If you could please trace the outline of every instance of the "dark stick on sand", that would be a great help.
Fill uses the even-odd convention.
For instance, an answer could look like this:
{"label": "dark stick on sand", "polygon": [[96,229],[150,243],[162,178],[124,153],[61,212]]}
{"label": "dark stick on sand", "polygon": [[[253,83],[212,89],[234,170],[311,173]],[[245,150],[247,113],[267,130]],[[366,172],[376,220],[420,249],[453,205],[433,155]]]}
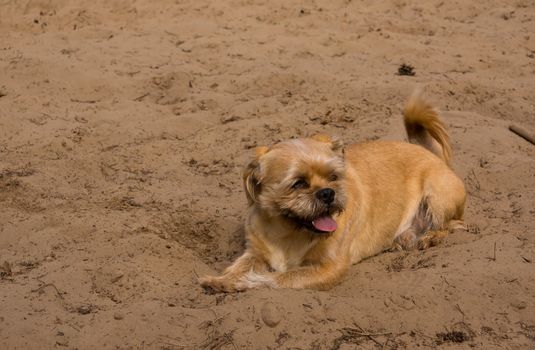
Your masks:
{"label": "dark stick on sand", "polygon": [[535,136],[532,134],[531,134],[526,130],[518,126],[514,125],[510,125],[509,128],[509,130],[521,137],[523,138],[534,145],[535,145]]}

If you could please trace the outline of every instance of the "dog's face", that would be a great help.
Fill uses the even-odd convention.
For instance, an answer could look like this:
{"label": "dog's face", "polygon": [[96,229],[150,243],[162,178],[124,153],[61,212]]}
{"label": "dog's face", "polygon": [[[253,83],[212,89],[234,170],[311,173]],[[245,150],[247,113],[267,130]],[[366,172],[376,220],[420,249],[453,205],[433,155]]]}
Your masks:
{"label": "dog's face", "polygon": [[251,162],[245,171],[244,178],[246,192],[250,204],[256,205],[271,217],[278,217],[294,225],[299,229],[305,230],[312,234],[328,234],[333,232],[337,229],[336,216],[344,210],[346,198],[344,184],[345,169],[341,152],[337,152],[341,146],[326,136],[317,136],[309,139],[295,139],[276,144],[270,148],[262,147],[257,149],[256,159]]}

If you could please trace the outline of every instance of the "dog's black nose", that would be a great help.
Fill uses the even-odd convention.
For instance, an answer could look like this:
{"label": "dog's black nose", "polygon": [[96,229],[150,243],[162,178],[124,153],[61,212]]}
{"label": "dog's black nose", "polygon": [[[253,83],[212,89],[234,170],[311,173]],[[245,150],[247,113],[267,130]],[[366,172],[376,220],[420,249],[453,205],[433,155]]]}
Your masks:
{"label": "dog's black nose", "polygon": [[315,195],[318,199],[327,204],[333,203],[335,195],[335,191],[333,189],[329,188],[325,188],[318,190]]}

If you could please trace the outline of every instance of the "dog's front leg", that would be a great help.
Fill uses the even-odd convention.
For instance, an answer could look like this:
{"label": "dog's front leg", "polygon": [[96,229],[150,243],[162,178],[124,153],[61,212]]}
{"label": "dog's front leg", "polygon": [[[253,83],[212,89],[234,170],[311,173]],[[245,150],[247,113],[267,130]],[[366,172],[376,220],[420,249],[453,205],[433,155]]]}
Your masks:
{"label": "dog's front leg", "polygon": [[261,259],[249,251],[246,251],[243,255],[238,258],[232,265],[226,268],[221,276],[205,276],[198,279],[202,287],[222,292],[235,292],[244,290],[249,288],[253,288],[262,285],[270,285],[274,281],[263,274],[268,268],[267,264]]}
{"label": "dog's front leg", "polygon": [[348,269],[349,263],[338,261],[329,261],[314,265],[302,266],[288,271],[274,274],[274,286],[281,288],[293,288],[297,289],[308,288],[323,290],[329,289],[340,281],[343,276]]}

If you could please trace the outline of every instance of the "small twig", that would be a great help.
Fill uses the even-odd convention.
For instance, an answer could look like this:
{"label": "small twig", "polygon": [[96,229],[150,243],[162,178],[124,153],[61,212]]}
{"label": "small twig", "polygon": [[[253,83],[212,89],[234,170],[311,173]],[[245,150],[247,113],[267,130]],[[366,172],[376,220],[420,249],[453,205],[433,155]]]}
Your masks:
{"label": "small twig", "polygon": [[535,145],[535,136],[529,132],[525,129],[515,125],[510,125],[509,128],[510,131],[523,138],[532,144]]}
{"label": "small twig", "polygon": [[78,332],[80,332],[80,329],[77,327],[69,323],[66,323],[66,324]]}
{"label": "small twig", "polygon": [[163,334],[162,336],[161,334],[161,337],[167,338],[171,340],[177,341],[178,342],[182,341],[182,339],[174,337],[172,337],[168,335]]}
{"label": "small twig", "polygon": [[474,178],[476,183],[475,184],[476,190],[478,190],[478,192],[481,188],[481,186],[476,174],[475,173],[473,167],[471,170],[471,174],[472,174]]}
{"label": "small twig", "polygon": [[99,100],[82,100],[71,98],[71,102],[82,103],[94,104],[95,103],[101,101]]}
{"label": "small twig", "polygon": [[471,67],[469,67],[469,68],[461,70],[454,69],[452,70],[447,71],[446,73],[457,73],[464,74],[473,72],[473,68]]}
{"label": "small twig", "polygon": [[31,292],[39,292],[43,290],[44,288],[49,287],[53,287],[57,294],[60,298],[60,299],[64,300],[64,299],[61,293],[57,287],[52,283],[46,283],[36,289],[31,290]]}
{"label": "small twig", "polygon": [[358,331],[351,328],[346,328],[342,329],[345,330],[349,333],[353,335],[368,337],[379,336],[385,336],[393,334],[390,332],[370,333],[368,332]]}
{"label": "small twig", "polygon": [[488,260],[492,261],[496,261],[496,242],[494,242],[493,251],[493,257],[487,257]]}
{"label": "small twig", "polygon": [[[178,349],[183,349],[185,348],[181,345],[179,344],[183,341],[179,338],[175,338],[167,335],[161,335],[162,338],[167,338],[167,340],[161,339],[160,341],[161,343],[166,345],[171,346]],[[178,342],[178,344],[176,343],[170,342],[173,341]]]}
{"label": "small twig", "polygon": [[217,350],[221,349],[222,347],[226,345],[231,344],[235,347],[233,343],[233,334],[235,330],[232,330],[232,331],[216,336],[212,333],[200,346],[200,348],[204,349]]}
{"label": "small twig", "polygon": [[220,318],[219,317],[216,312],[216,311],[212,309],[208,309],[214,314],[214,317],[216,320]]}
{"label": "small twig", "polygon": [[165,33],[172,36],[180,36],[178,34],[165,30],[164,31]]}
{"label": "small twig", "polygon": [[449,286],[452,286],[450,284],[445,277],[441,276],[441,277],[445,283]]}
{"label": "small twig", "polygon": [[462,310],[458,304],[455,305],[455,306],[458,311],[462,314],[463,318],[464,321],[465,314]]}
{"label": "small twig", "polygon": [[[48,287],[52,287],[55,291],[60,300],[59,302],[64,309],[70,312],[74,312],[75,308],[67,302],[64,298],[62,294],[63,294],[56,286],[54,283],[45,283],[43,280],[39,279],[45,275],[40,276],[35,279],[42,284],[42,285],[35,289],[31,290],[31,292],[40,292],[44,290],[44,289]],[[74,326],[70,325],[70,326],[74,328]]]}
{"label": "small twig", "polygon": [[356,330],[352,328],[344,328],[341,330],[347,334],[347,335],[365,337],[371,340],[379,346],[382,347],[383,345],[373,337],[378,336],[388,336],[392,334],[391,332],[373,333],[369,333],[371,332],[364,331],[364,329],[354,322],[352,323],[359,329],[357,330]]}
{"label": "small twig", "polygon": [[149,94],[148,92],[140,96],[133,99],[133,100],[138,102],[140,101],[150,94],[150,92]]}
{"label": "small twig", "polygon": [[178,344],[172,343],[168,341],[162,341],[164,340],[160,341],[160,343],[169,347],[169,346],[177,349],[183,349],[183,347]]}

